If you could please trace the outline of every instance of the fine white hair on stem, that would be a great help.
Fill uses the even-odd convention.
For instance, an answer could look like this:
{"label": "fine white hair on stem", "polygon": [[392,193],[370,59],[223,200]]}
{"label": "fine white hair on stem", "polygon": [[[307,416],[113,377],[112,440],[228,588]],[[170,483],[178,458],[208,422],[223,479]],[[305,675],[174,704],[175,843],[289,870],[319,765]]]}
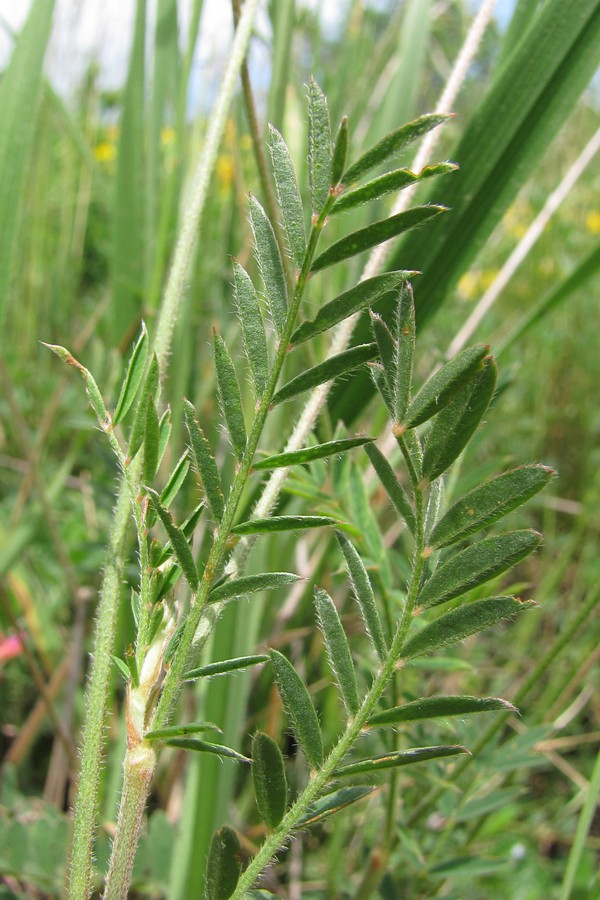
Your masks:
{"label": "fine white hair on stem", "polygon": [[551,218],[561,205],[596,154],[600,149],[600,127],[593,135],[553,192],[549,195],[543,207],[511,254],[498,274],[450,345],[447,356],[451,357],[460,351],[471,337],[484,317],[496,301],[537,242]]}

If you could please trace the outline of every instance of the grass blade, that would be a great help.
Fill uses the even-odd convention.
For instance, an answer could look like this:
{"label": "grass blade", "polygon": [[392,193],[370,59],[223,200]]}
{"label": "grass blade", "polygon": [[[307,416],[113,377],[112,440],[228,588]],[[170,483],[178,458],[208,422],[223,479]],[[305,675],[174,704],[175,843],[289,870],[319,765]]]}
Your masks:
{"label": "grass blade", "polygon": [[305,391],[313,388],[320,384],[331,381],[340,376],[375,358],[377,354],[377,346],[374,342],[352,348],[328,359],[324,362],[309,369],[292,379],[275,394],[272,401],[272,407]]}
{"label": "grass blade", "polygon": [[284,655],[275,650],[271,650],[270,655],[282,701],[296,738],[303,750],[311,769],[318,769],[323,765],[324,754],[320,728],[316,712],[306,686],[294,668]]}
{"label": "grass blade", "polygon": [[315,594],[315,605],[319,621],[326,643],[330,664],[335,676],[345,705],[350,715],[355,715],[359,707],[358,691],[354,667],[350,649],[339,615],[331,598],[325,591],[316,589]]}

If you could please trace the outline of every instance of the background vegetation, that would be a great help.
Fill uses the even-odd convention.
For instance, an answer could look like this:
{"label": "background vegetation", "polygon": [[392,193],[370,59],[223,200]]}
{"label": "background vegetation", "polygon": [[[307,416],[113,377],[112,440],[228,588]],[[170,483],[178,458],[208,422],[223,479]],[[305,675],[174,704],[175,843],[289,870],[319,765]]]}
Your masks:
{"label": "background vegetation", "polygon": [[[92,370],[106,397],[115,397],[142,314],[152,332],[189,176],[203,142],[211,91],[191,116],[187,101],[202,8],[195,0],[189,29],[183,32],[176,0],[158,0],[155,16],[138,0],[127,82],[117,94],[102,91],[93,61],[67,104],[43,77],[42,62],[52,23],[52,0],[37,0],[0,84],[0,219],[0,311],[4,338],[0,366],[0,631],[2,791],[0,797],[0,896],[58,896],[62,882],[88,654],[115,490],[115,462],[93,424],[80,384],[38,342],[65,344]],[[600,366],[596,334],[600,221],[600,173],[591,160],[474,333],[500,351],[501,391],[481,433],[447,486],[452,497],[499,468],[537,460],[557,468],[560,477],[512,521],[544,531],[544,547],[498,587],[535,597],[542,609],[410,672],[404,691],[482,693],[517,702],[522,714],[497,722],[497,731],[455,784],[448,767],[431,767],[402,781],[402,821],[389,875],[372,888],[372,897],[597,897],[598,818],[575,839],[586,797],[594,803],[594,763],[600,738],[598,585]],[[506,18],[491,20],[435,154],[461,164],[461,172],[419,190],[454,211],[393,249],[394,266],[424,271],[415,289],[423,376],[443,357],[483,295],[503,279],[504,266],[600,124],[598,86],[592,81],[600,38],[600,3],[518,0]],[[308,189],[305,161],[305,84],[313,73],[327,94],[333,123],[349,114],[353,157],[399,123],[434,109],[475,13],[461,0],[341,4],[336,26],[325,27],[317,11],[287,0],[266,7],[254,38],[271,70],[250,66],[262,134],[269,120],[287,136],[304,194]],[[233,349],[239,339],[231,293],[230,256],[252,268],[245,196],[250,191],[266,203],[241,93],[231,111],[212,181],[192,280],[176,326],[165,394],[172,407],[173,441],[164,471],[170,471],[185,446],[181,397],[191,398],[223,459],[226,440],[217,427],[210,326],[217,326]],[[252,819],[251,785],[233,766],[174,754],[163,757],[135,874],[136,897],[196,897],[210,834],[226,819],[239,827],[250,852],[263,827]],[[377,796],[295,841],[270,876],[269,888],[290,898],[357,897],[380,847],[384,809]],[[312,685],[326,736],[339,730],[338,700],[321,678],[326,665],[312,610],[310,585],[226,611],[206,656],[218,659],[271,646],[283,649]],[[234,747],[258,726],[278,738],[287,728],[269,673],[216,680],[185,698],[188,713],[217,722]],[[313,535],[262,543],[252,558],[251,572],[289,556],[296,570],[341,597],[346,589],[333,542]],[[115,669],[103,783],[102,832],[95,865],[102,874],[114,824],[124,742],[122,679]],[[341,415],[352,428],[379,433],[368,382],[352,379],[338,387],[316,429],[320,440],[332,438]],[[400,569],[402,538],[392,525],[384,497],[370,481],[372,542],[382,539]],[[332,474],[318,466],[289,480],[282,501],[295,511]],[[308,295],[309,314],[346,287],[359,270],[328,273]],[[134,637],[129,604],[124,596],[115,652],[121,655]],[[293,426],[287,409],[269,425],[271,445],[278,450]],[[458,739],[473,748],[486,726],[461,721]],[[176,503],[190,510],[198,489],[189,478]],[[338,511],[352,519],[360,512],[340,493]],[[392,204],[383,199],[367,214],[378,219]],[[200,793],[211,812],[208,819],[196,817]],[[314,362],[308,351],[295,357],[298,369]],[[346,630],[359,626],[344,605]],[[460,726],[447,722],[445,740]]]}

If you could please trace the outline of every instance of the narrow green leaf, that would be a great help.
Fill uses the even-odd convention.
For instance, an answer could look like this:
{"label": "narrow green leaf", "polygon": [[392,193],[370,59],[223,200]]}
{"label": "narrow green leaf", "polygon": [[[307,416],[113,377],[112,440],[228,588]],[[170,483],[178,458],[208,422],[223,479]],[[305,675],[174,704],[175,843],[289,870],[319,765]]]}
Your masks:
{"label": "narrow green leaf", "polygon": [[283,756],[276,742],[267,734],[257,731],[253,737],[252,746],[252,770],[255,795],[259,814],[263,822],[271,829],[276,828],[285,814],[287,802],[287,783],[285,773]]}
{"label": "narrow green leaf", "polygon": [[224,758],[229,758],[240,762],[251,763],[251,760],[247,757],[229,747],[211,742],[206,742],[202,740],[191,738],[168,738],[163,742],[168,746],[175,748],[198,752],[214,754]]}
{"label": "narrow green leaf", "polygon": [[162,415],[159,422],[158,462],[159,467],[166,451],[166,450],[172,429],[171,414],[170,407],[168,407]]}
{"label": "narrow green leaf", "polygon": [[374,358],[377,354],[377,347],[375,343],[370,343],[351,348],[309,369],[292,379],[275,394],[272,401],[272,407],[320,384],[328,382],[352,370]]}
{"label": "narrow green leaf", "polygon": [[345,183],[351,184],[359,180],[369,171],[378,166],[412,142],[444,122],[448,120],[449,116],[440,114],[426,114],[415,120],[400,127],[383,138],[373,147],[360,157],[345,173]]}
{"label": "narrow green leaf", "polygon": [[268,518],[248,520],[233,527],[232,533],[240,535],[271,533],[283,531],[292,531],[333,525],[340,526],[339,520],[326,516],[293,516],[273,516]]}
{"label": "narrow green leaf", "polygon": [[395,751],[385,755],[363,760],[340,767],[334,771],[334,777],[344,777],[357,775],[374,774],[383,770],[409,765],[429,760],[464,754],[468,754],[468,750],[463,746],[459,745],[442,745],[436,746],[410,749],[403,751]]}
{"label": "narrow green leaf", "polygon": [[416,527],[415,515],[402,485],[398,482],[391,466],[388,461],[375,444],[366,444],[365,449],[374,468],[390,499],[398,512],[405,522],[409,530],[414,534]]}
{"label": "narrow green leaf", "polygon": [[183,533],[175,524],[169,511],[161,504],[159,496],[155,491],[146,486],[145,488],[150,500],[163,524],[168,535],[178,562],[193,592],[197,591],[199,584],[199,579],[191,549]]}
{"label": "narrow green leaf", "polygon": [[221,732],[221,730],[216,724],[206,721],[201,721],[180,725],[167,726],[163,728],[155,729],[148,732],[144,735],[144,739],[149,740],[162,740],[201,733],[206,731]]}
{"label": "narrow green leaf", "polygon": [[275,650],[271,650],[270,655],[283,705],[296,738],[303,750],[311,769],[318,769],[322,766],[324,757],[321,733],[316,712],[306,686],[294,668],[284,655]]}
{"label": "narrow green leaf", "polygon": [[313,321],[302,323],[292,335],[290,343],[296,345],[306,341],[327,330],[352,315],[372,305],[385,295],[397,289],[405,282],[419,273],[412,271],[397,271],[376,276],[361,282],[351,289],[343,293],[322,307]]}
{"label": "narrow green leaf", "polygon": [[418,206],[379,221],[361,229],[334,243],[316,258],[311,266],[311,272],[316,272],[367,250],[385,241],[389,240],[418,226],[440,214],[448,210],[445,206],[433,205]]}
{"label": "narrow green leaf", "polygon": [[426,440],[423,461],[423,477],[429,481],[433,481],[443,474],[456,459],[467,445],[489,406],[494,394],[497,378],[497,367],[492,356],[483,359],[484,369],[461,388],[451,401],[435,418]]}
{"label": "narrow green leaf", "polygon": [[381,661],[385,658],[387,651],[384,635],[371,584],[367,572],[357,551],[348,539],[340,532],[336,532],[337,539],[346,561],[353,590],[364,620],[370,639]]}
{"label": "narrow green leaf", "polygon": [[46,347],[56,354],[63,362],[76,368],[82,376],[85,384],[88,401],[99,422],[102,427],[106,427],[110,420],[102,396],[96,383],[92,375],[82,364],[77,361],[67,349],[59,345],[55,345],[44,342],[40,342]]}
{"label": "narrow green leaf", "polygon": [[252,465],[254,470],[265,470],[309,463],[312,461],[329,457],[333,455],[338,455],[356,447],[366,445],[375,439],[368,437],[336,440],[294,451],[286,452],[262,459]]}
{"label": "narrow green leaf", "polygon": [[313,804],[309,808],[304,815],[297,821],[297,828],[303,828],[314,824],[344,808],[362,799],[378,789],[373,786],[362,786],[358,785],[339,789],[320,798]]}
{"label": "narrow green leaf", "polygon": [[199,503],[181,526],[181,529],[186,539],[190,540],[201,516],[204,506],[204,502],[200,501]]}
{"label": "narrow green leaf", "polygon": [[459,167],[451,163],[443,163],[423,168],[419,173],[415,173],[406,168],[398,169],[383,175],[354,190],[343,193],[335,202],[330,213],[334,214],[351,209],[386,195],[392,192],[396,192],[406,187],[432,177],[452,173]]}
{"label": "narrow green leaf", "polygon": [[319,621],[326,643],[330,664],[338,683],[343,700],[349,713],[355,716],[359,707],[359,699],[354,666],[348,641],[339,616],[331,597],[323,590],[316,589],[315,594],[315,605]]}
{"label": "narrow green leaf", "polygon": [[240,319],[245,350],[258,396],[262,396],[266,388],[269,376],[269,360],[263,320],[257,296],[252,281],[243,267],[234,261],[234,293]]}
{"label": "narrow green leaf", "polygon": [[435,570],[434,574],[423,584],[417,598],[417,605],[424,607],[428,607],[440,604],[465,593],[472,588],[483,584],[511,567],[534,551],[541,543],[541,534],[532,530],[519,530],[491,537],[478,542],[453,555]]}
{"label": "narrow green leaf", "polygon": [[130,358],[112,421],[115,426],[124,418],[134,400],[143,378],[146,367],[149,349],[149,340],[145,323],[142,322],[141,333],[135,345]]}
{"label": "narrow green leaf", "polygon": [[155,477],[158,463],[159,435],[159,424],[157,410],[152,396],[150,396],[147,406],[144,439],[144,454],[142,479],[144,483],[151,484]]}
{"label": "narrow green leaf", "polygon": [[395,396],[396,400],[395,421],[403,422],[411,399],[412,389],[413,365],[415,342],[415,311],[412,285],[409,283],[402,286],[398,303],[397,330],[398,352],[397,377]]}
{"label": "narrow green leaf", "polygon": [[459,389],[478,372],[483,369],[483,360],[489,353],[489,345],[477,345],[465,349],[435,372],[421,389],[409,406],[402,424],[406,427],[411,428],[423,423],[440,411],[450,400]]}
{"label": "narrow green leaf", "polygon": [[272,226],[264,210],[256,198],[250,195],[249,202],[250,221],[255,241],[255,252],[272,320],[277,333],[280,337],[284,330],[288,312],[288,303],[286,279],[278,246]]}
{"label": "narrow green leaf", "polygon": [[379,357],[381,361],[391,403],[395,407],[395,397],[397,377],[398,349],[395,341],[387,325],[382,318],[371,310],[369,310],[371,325],[379,351]]}
{"label": "narrow green leaf", "polygon": [[341,121],[336,138],[332,155],[331,172],[331,186],[337,186],[342,180],[346,164],[349,138],[348,120],[345,115]]}
{"label": "narrow green leaf", "polygon": [[209,664],[196,668],[185,673],[182,680],[194,680],[198,678],[218,676],[254,666],[265,662],[269,660],[269,656],[262,654],[254,655],[225,660]]}
{"label": "narrow green leaf", "polygon": [[136,455],[143,443],[146,423],[147,408],[151,397],[157,396],[159,380],[159,369],[158,360],[155,353],[149,367],[140,398],[138,402],[130,437],[128,449],[128,455],[131,459]]}
{"label": "narrow green leaf", "polygon": [[486,527],[524,503],[546,486],[556,473],[551,468],[536,464],[530,464],[505,472],[478,486],[459,499],[446,513],[433,529],[428,542],[435,547],[443,547],[462,540],[466,537]]}
{"label": "narrow green leaf", "polygon": [[300,580],[300,576],[292,573],[282,572],[272,572],[240,577],[235,579],[229,580],[214,588],[209,594],[207,602],[218,602],[233,597],[242,597],[248,594],[265,590],[273,590]]}
{"label": "narrow green leaf", "polygon": [[370,718],[367,725],[371,727],[394,725],[425,719],[469,714],[500,710],[516,712],[516,708],[509,702],[499,698],[479,698],[466,696],[442,696],[423,698],[377,713]]}
{"label": "narrow green leaf", "polygon": [[241,459],[245,451],[247,441],[243,410],[240,391],[234,366],[228,350],[220,334],[213,328],[213,334],[216,374],[223,413],[227,424],[232,445],[237,458]]}
{"label": "narrow green leaf", "polygon": [[535,605],[532,601],[524,601],[518,598],[507,596],[499,596],[465,604],[440,616],[407,641],[403,648],[402,657],[406,659],[432,652],[440,648],[460,641],[480,631]]}
{"label": "narrow green leaf", "polygon": [[330,187],[332,183],[332,146],[330,124],[326,98],[314,79],[311,76],[308,87],[308,110],[309,114],[308,137],[308,149],[309,179],[313,213],[319,213],[328,199]]}
{"label": "narrow green leaf", "polygon": [[184,399],[184,415],[187,429],[190,436],[191,446],[197,471],[201,479],[208,502],[211,508],[212,514],[216,522],[220,522],[224,511],[224,500],[220,477],[216,462],[210,448],[209,443],[195,417],[195,409],[189,400]]}
{"label": "narrow green leaf", "polygon": [[211,841],[206,868],[205,891],[205,900],[229,900],[235,889],[241,872],[241,849],[239,840],[235,831],[227,826],[223,826],[214,833]]}
{"label": "narrow green leaf", "polygon": [[187,448],[180,458],[169,478],[160,496],[161,502],[167,509],[174,500],[184,482],[190,466]]}
{"label": "narrow green leaf", "polygon": [[278,200],[287,239],[294,263],[297,269],[301,268],[306,250],[306,239],[303,207],[293,166],[289,151],[279,131],[269,124],[271,160]]}
{"label": "narrow green leaf", "polygon": [[124,679],[126,683],[129,683],[131,676],[131,672],[128,666],[125,661],[115,655],[111,655],[111,659],[113,663],[118,670],[121,675]]}
{"label": "narrow green leaf", "polygon": [[[190,515],[180,527],[180,529],[186,539],[190,541],[203,511],[205,502],[201,501],[192,512]],[[157,569],[168,559],[173,555],[173,549],[169,541],[162,549],[157,542],[153,541],[151,547],[158,544],[158,549],[155,556],[151,553],[151,558],[150,563],[153,568]],[[150,519],[147,512],[147,527],[150,527],[149,523]],[[165,504],[161,496],[161,503]]]}
{"label": "narrow green leaf", "polygon": [[392,396],[390,395],[389,388],[385,375],[383,366],[379,363],[372,361],[369,365],[369,372],[376,387],[393,421],[395,417],[395,408]]}

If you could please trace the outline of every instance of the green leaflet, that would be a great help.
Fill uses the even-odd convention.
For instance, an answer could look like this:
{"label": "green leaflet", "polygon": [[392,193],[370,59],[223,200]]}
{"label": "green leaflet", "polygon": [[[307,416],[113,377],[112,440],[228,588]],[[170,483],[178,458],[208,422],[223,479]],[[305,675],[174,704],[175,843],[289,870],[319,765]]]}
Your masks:
{"label": "green leaflet", "polygon": [[304,683],[294,668],[284,655],[275,650],[271,650],[270,655],[276,679],[283,704],[296,738],[303,750],[311,769],[318,769],[323,765],[324,755],[320,727],[315,709],[307,689]]}
{"label": "green leaflet", "polygon": [[407,660],[413,657],[432,652],[440,648],[460,641],[480,631],[535,605],[532,601],[526,601],[508,596],[500,596],[477,601],[463,605],[440,616],[407,641],[403,649],[402,658]]}
{"label": "green leaflet", "polygon": [[128,455],[131,459],[136,455],[143,443],[148,405],[151,397],[157,396],[159,380],[159,369],[158,360],[155,353],[153,356],[137,407],[133,424],[131,431],[128,449]]}
{"label": "green leaflet", "polygon": [[159,422],[159,433],[158,456],[158,465],[160,466],[166,450],[172,429],[171,414],[170,407],[167,408],[162,415]]}
{"label": "green leaflet", "polygon": [[379,351],[379,355],[387,388],[387,393],[393,407],[395,407],[395,396],[397,376],[397,361],[398,349],[395,341],[388,327],[381,317],[371,310],[369,310],[371,325]]}
{"label": "green leaflet", "polygon": [[308,133],[308,153],[309,179],[313,213],[317,213],[321,211],[329,196],[329,192],[332,182],[332,156],[330,123],[326,99],[315,80],[311,76],[308,87],[308,112],[309,116]]}
{"label": "green leaflet", "polygon": [[325,331],[357,312],[370,306],[386,294],[395,290],[405,282],[419,273],[412,271],[397,271],[376,276],[361,282],[351,289],[343,293],[320,308],[314,320],[303,323],[293,332],[290,343],[296,345],[308,340]]}
{"label": "green leaflet", "polygon": [[354,190],[343,193],[334,203],[331,211],[332,215],[361,205],[426,179],[440,175],[448,174],[458,169],[457,165],[450,163],[443,163],[423,168],[419,173],[415,173],[406,168],[398,169],[383,175]]}
{"label": "green leaflet", "polygon": [[395,415],[395,410],[392,396],[390,394],[387,381],[385,375],[383,366],[379,363],[372,361],[369,365],[369,372],[378,391],[387,409],[390,416],[393,419]]}
{"label": "green leaflet", "polygon": [[294,263],[297,269],[301,269],[306,250],[306,240],[303,207],[293,166],[288,149],[279,131],[271,125],[269,125],[271,159],[278,200],[287,239]]}
{"label": "green leaflet", "polygon": [[454,398],[435,418],[426,440],[423,461],[423,477],[432,482],[444,473],[461,453],[471,438],[489,406],[494,394],[497,378],[497,368],[492,356],[483,360],[484,370],[462,387]]}
{"label": "green leaflet", "polygon": [[377,788],[373,786],[358,785],[339,789],[318,799],[306,812],[297,822],[297,827],[302,828],[312,825],[374,792]]}
{"label": "green leaflet", "polygon": [[214,349],[217,380],[223,412],[227,425],[232,445],[236,455],[239,461],[245,452],[247,439],[240,390],[232,359],[222,338],[217,331],[213,330]]}
{"label": "green leaflet", "polygon": [[190,466],[187,448],[180,458],[169,478],[160,496],[160,501],[167,509],[174,500],[184,482]]}
{"label": "green leaflet", "polygon": [[289,381],[273,396],[272,407],[318,385],[331,381],[337,377],[350,371],[376,357],[377,353],[376,343],[369,343],[348,349],[307,370]]}
{"label": "green leaflet", "polygon": [[403,487],[397,480],[392,468],[388,461],[375,444],[366,444],[365,449],[376,472],[394,506],[405,522],[409,530],[414,534],[416,526],[414,513]]}
{"label": "green leaflet", "polygon": [[478,345],[464,349],[432,375],[409,405],[402,425],[412,428],[426,421],[440,411],[450,400],[457,391],[476,373],[483,368],[483,359],[489,354],[489,345]]}
{"label": "green leaflet", "polygon": [[268,518],[248,520],[233,527],[232,533],[240,535],[269,533],[292,530],[301,530],[310,528],[334,525],[341,526],[339,520],[326,516],[273,516]]}
{"label": "green leaflet", "polygon": [[241,872],[241,849],[239,840],[235,831],[227,826],[223,826],[214,833],[211,841],[206,868],[205,889],[205,900],[229,900],[235,889]]}
{"label": "green leaflet", "polygon": [[330,663],[338,684],[345,705],[350,715],[355,715],[359,707],[359,700],[355,672],[350,649],[339,615],[331,598],[324,590],[316,589],[315,594],[315,605],[320,625],[325,639]]}
{"label": "green leaflet", "polygon": [[224,500],[219,472],[207,439],[195,418],[195,409],[188,399],[184,399],[184,413],[186,425],[190,436],[191,446],[197,470],[202,482],[207,499],[216,523],[221,520],[224,510]]}
{"label": "green leaflet", "polygon": [[509,702],[499,698],[479,698],[466,696],[442,696],[423,698],[410,702],[404,705],[380,712],[372,716],[367,723],[369,727],[374,727],[400,724],[425,719],[477,713],[500,710],[516,712],[516,708]]}
{"label": "green leaflet", "polygon": [[367,572],[357,551],[347,538],[340,532],[335,532],[338,542],[345,558],[355,596],[358,603],[371,641],[381,661],[385,658],[387,651],[384,635],[371,584]]}
{"label": "green leaflet", "polygon": [[548,484],[556,473],[550,468],[536,463],[519,467],[497,476],[475,488],[461,498],[451,507],[437,524],[429,537],[429,543],[435,547],[443,547],[462,540],[466,537],[486,527],[524,503]]}
{"label": "green leaflet", "polygon": [[359,158],[345,173],[345,183],[351,184],[359,180],[369,171],[378,166],[397,153],[403,148],[447,120],[450,116],[438,114],[426,114],[415,120],[402,126],[385,136],[373,147]]}
{"label": "green leaflet", "polygon": [[381,243],[408,231],[446,211],[446,206],[432,205],[414,207],[406,211],[376,222],[349,235],[334,243],[314,260],[311,266],[311,272],[316,272],[367,250]]}
{"label": "green leaflet", "polygon": [[398,363],[397,361],[395,396],[396,400],[395,421],[403,422],[411,399],[416,327],[415,322],[415,310],[412,286],[409,282],[402,287],[398,304],[397,321]]}
{"label": "green leaflet", "polygon": [[113,417],[113,425],[117,425],[125,416],[134,400],[143,378],[147,361],[149,349],[149,340],[147,330],[143,321],[141,333],[135,345],[130,358]]}
{"label": "green leaflet", "polygon": [[111,659],[113,663],[127,684],[128,684],[131,678],[131,671],[129,667],[125,661],[115,655],[111,655]]}
{"label": "green leaflet", "polygon": [[76,368],[84,379],[88,401],[100,424],[104,429],[109,421],[108,413],[105,406],[102,396],[96,383],[92,375],[82,364],[77,361],[67,349],[61,346],[42,342],[43,346],[45,346],[57,355],[63,362]]}
{"label": "green leaflet", "polygon": [[427,607],[440,604],[465,593],[472,588],[485,583],[511,567],[534,551],[541,543],[541,534],[532,530],[519,530],[491,537],[472,545],[453,555],[435,570],[434,574],[422,585],[417,598],[417,605]]}
{"label": "green leaflet", "polygon": [[229,747],[223,745],[192,738],[168,738],[163,742],[168,746],[175,748],[198,752],[214,754],[224,758],[229,758],[239,762],[251,763],[250,759]]}
{"label": "green leaflet", "polygon": [[193,592],[197,591],[199,584],[199,579],[192,553],[184,534],[174,523],[170,513],[161,503],[158,494],[148,486],[144,487],[155,510],[166,530],[178,562]]}
{"label": "green leaflet", "polygon": [[144,454],[142,476],[143,483],[151,484],[156,474],[158,462],[159,440],[159,424],[157,410],[152,396],[150,397],[147,405],[144,438]]}
{"label": "green leaflet", "polygon": [[280,572],[274,572],[240,577],[226,581],[212,590],[208,597],[208,602],[216,602],[233,597],[241,597],[247,594],[265,590],[272,590],[282,586],[290,584],[300,580],[300,576],[292,573]]}
{"label": "green leaflet", "polygon": [[340,454],[356,447],[370,443],[374,439],[369,437],[361,437],[357,438],[336,440],[294,451],[286,452],[262,459],[253,465],[253,470],[261,470],[286,467],[293,465],[298,465]]}
{"label": "green leaflet", "polygon": [[210,731],[220,732],[221,730],[218,726],[211,722],[203,721],[181,725],[165,726],[167,727],[152,730],[144,735],[144,740],[161,740],[178,737]]}
{"label": "green leaflet", "polygon": [[233,659],[229,659],[209,664],[190,670],[183,675],[183,680],[194,680],[198,678],[218,676],[254,666],[265,662],[269,660],[269,656],[262,654],[246,656]]}
{"label": "green leaflet", "polygon": [[344,116],[341,121],[336,138],[332,155],[331,172],[331,185],[336,186],[341,182],[346,164],[349,138],[348,118]]}
{"label": "green leaflet", "polygon": [[252,743],[252,770],[255,794],[259,814],[263,822],[271,829],[277,826],[285,813],[287,802],[287,784],[282,754],[276,742],[266,734],[261,732],[255,732]]}
{"label": "green leaflet", "polygon": [[250,221],[255,241],[255,252],[272,320],[277,333],[281,336],[284,330],[288,311],[288,302],[286,281],[280,253],[272,226],[264,210],[255,197],[249,196],[249,203]]}
{"label": "green leaflet", "polygon": [[262,396],[267,386],[270,367],[264,325],[257,296],[252,281],[243,267],[234,261],[234,294],[240,320],[245,350],[258,396]]}
{"label": "green leaflet", "polygon": [[367,775],[374,774],[383,770],[409,765],[428,760],[468,753],[467,749],[460,745],[442,745],[436,746],[410,749],[403,751],[395,751],[385,755],[363,760],[340,767],[334,773],[334,777],[346,777],[360,774]]}

